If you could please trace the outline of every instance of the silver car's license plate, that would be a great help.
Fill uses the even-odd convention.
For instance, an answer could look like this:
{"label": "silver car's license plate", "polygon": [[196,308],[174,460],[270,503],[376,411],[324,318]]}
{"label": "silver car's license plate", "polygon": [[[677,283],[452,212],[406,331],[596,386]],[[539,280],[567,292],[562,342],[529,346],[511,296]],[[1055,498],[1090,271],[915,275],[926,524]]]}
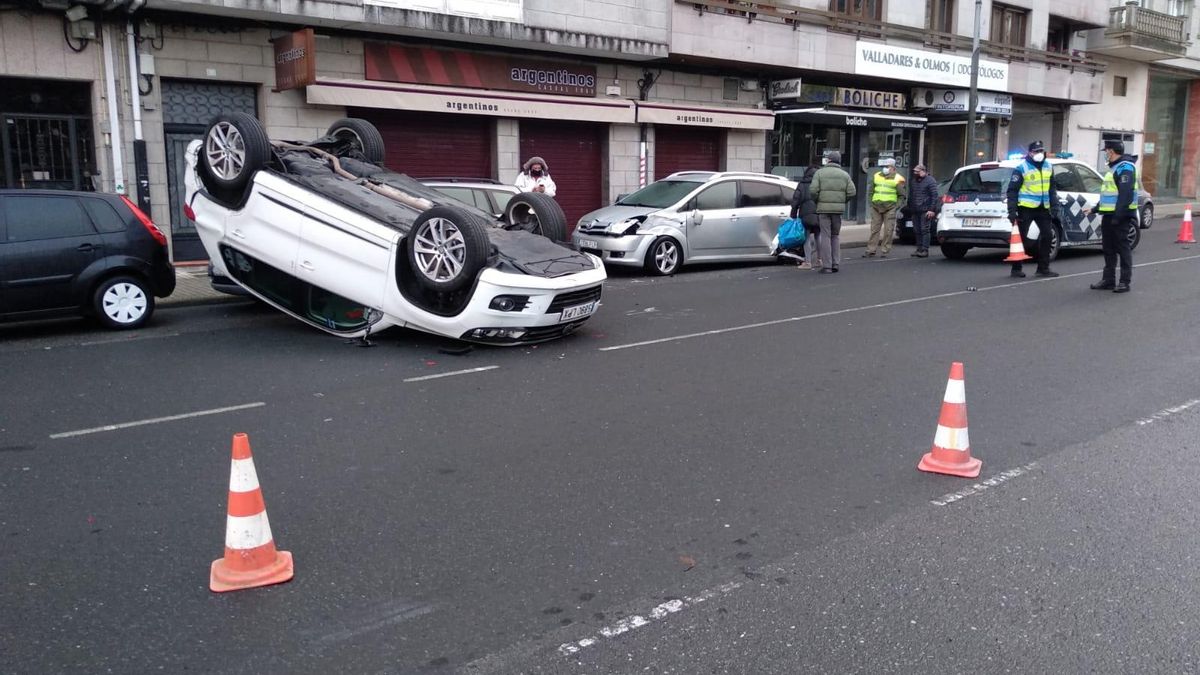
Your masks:
{"label": "silver car's license plate", "polygon": [[981,217],[962,217],[961,222],[963,227],[974,228],[986,228],[991,226],[992,220],[991,218]]}
{"label": "silver car's license plate", "polygon": [[597,300],[583,305],[565,308],[561,313],[560,322],[563,322],[588,316],[596,310],[597,304]]}
{"label": "silver car's license plate", "polygon": [[597,241],[584,239],[579,239],[579,247],[584,248],[599,249],[599,245]]}

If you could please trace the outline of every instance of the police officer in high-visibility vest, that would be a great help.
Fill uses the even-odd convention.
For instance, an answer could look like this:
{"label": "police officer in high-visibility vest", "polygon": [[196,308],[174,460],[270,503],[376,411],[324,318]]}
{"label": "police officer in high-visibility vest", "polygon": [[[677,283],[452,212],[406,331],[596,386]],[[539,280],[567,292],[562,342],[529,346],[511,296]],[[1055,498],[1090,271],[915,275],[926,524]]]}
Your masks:
{"label": "police officer in high-visibility vest", "polygon": [[[1093,290],[1111,290],[1117,293],[1129,292],[1130,288],[1132,266],[1132,254],[1130,240],[1132,229],[1138,226],[1138,202],[1141,189],[1135,156],[1126,155],[1124,145],[1121,141],[1105,141],[1105,153],[1110,169],[1103,179],[1098,210],[1102,215],[1101,231],[1105,265],[1101,281],[1090,286]],[[1116,263],[1120,261],[1119,281],[1116,274]]]}
{"label": "police officer in high-visibility vest", "polygon": [[897,210],[907,196],[907,184],[905,178],[897,172],[895,158],[885,158],[880,161],[880,170],[874,174],[868,186],[868,200],[870,211],[870,228],[866,251],[862,257],[874,257],[878,246],[881,257],[888,257],[892,244]]}
{"label": "police officer in high-visibility vest", "polygon": [[[1058,195],[1052,183],[1052,167],[1047,159],[1042,141],[1035,141],[1029,145],[1027,154],[1021,164],[1016,167],[1011,178],[1007,192],[1007,204],[1010,220],[1016,222],[1023,240],[1029,245],[1028,229],[1032,222],[1038,225],[1038,237],[1034,253],[1037,264],[1036,275],[1040,277],[1055,277],[1060,276],[1049,269],[1049,256],[1053,231],[1052,217],[1058,205]],[[1012,277],[1025,277],[1021,262],[1012,264],[1011,273]]]}

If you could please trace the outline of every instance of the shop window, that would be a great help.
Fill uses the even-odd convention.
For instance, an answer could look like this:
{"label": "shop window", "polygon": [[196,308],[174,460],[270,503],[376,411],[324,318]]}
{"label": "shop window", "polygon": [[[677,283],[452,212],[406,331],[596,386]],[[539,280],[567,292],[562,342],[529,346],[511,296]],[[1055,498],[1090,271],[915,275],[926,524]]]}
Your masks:
{"label": "shop window", "polygon": [[1116,97],[1123,97],[1127,96],[1127,78],[1123,76],[1114,76],[1113,87],[1113,95]]}
{"label": "shop window", "polygon": [[1028,10],[993,3],[991,17],[991,27],[989,39],[994,42],[1014,46],[1023,47],[1027,45]]}
{"label": "shop window", "polygon": [[954,33],[955,0],[931,0],[927,5],[928,10],[927,25],[930,30],[946,33]]}
{"label": "shop window", "polygon": [[858,19],[880,21],[882,17],[883,0],[830,0],[828,11]]}

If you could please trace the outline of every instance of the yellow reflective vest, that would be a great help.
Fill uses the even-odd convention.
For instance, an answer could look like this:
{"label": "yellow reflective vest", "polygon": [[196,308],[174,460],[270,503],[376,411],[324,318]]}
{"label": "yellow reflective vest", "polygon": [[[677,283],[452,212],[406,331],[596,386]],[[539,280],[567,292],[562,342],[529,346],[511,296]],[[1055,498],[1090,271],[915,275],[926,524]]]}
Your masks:
{"label": "yellow reflective vest", "polygon": [[885,177],[881,171],[874,174],[873,185],[872,202],[883,203],[896,203],[898,200],[898,190],[899,186],[904,184],[905,180],[901,175],[895,174],[891,177]]}
{"label": "yellow reflective vest", "polygon": [[1028,208],[1037,208],[1041,207],[1050,208],[1049,192],[1051,184],[1052,168],[1048,162],[1043,162],[1041,169],[1026,159],[1020,166],[1019,170],[1022,176],[1022,183],[1018,196],[1018,206]]}

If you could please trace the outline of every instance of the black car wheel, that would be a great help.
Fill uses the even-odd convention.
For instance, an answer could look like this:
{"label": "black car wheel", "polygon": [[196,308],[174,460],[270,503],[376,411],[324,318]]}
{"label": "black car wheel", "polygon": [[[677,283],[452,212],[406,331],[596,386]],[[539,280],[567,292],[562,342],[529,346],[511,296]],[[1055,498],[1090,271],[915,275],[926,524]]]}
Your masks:
{"label": "black car wheel", "polygon": [[1049,262],[1057,259],[1061,249],[1061,243],[1063,240],[1063,233],[1061,227],[1057,225],[1052,225],[1050,240],[1049,244],[1050,248],[1048,258]]}
{"label": "black car wheel", "polygon": [[1141,236],[1141,227],[1136,226],[1136,221],[1131,221],[1128,230],[1127,237],[1130,246],[1130,250],[1136,249],[1140,242]]}
{"label": "black car wheel", "polygon": [[656,275],[665,276],[674,274],[682,264],[682,251],[675,239],[663,235],[653,242],[646,256],[645,268]]}
{"label": "black car wheel", "polygon": [[121,330],[138,328],[146,323],[152,315],[155,307],[155,298],[142,280],[130,276],[118,276],[106,280],[97,287],[93,295],[93,311],[98,320],[108,328]]}
{"label": "black car wheel", "polygon": [[508,225],[508,229],[518,229],[545,236],[553,241],[563,243],[569,241],[566,217],[558,203],[551,197],[543,193],[525,192],[511,198],[505,208],[503,219]]}
{"label": "black car wheel", "polygon": [[200,177],[206,188],[224,202],[238,202],[250,183],[254,173],[266,166],[271,156],[271,145],[267,134],[260,121],[248,113],[221,114],[211,121],[205,134],[200,152]]}
{"label": "black car wheel", "polygon": [[1140,229],[1150,229],[1154,222],[1154,209],[1152,203],[1146,203],[1139,209],[1140,213]]}
{"label": "black car wheel", "polygon": [[365,120],[356,118],[344,118],[331,125],[327,131],[327,135],[345,141],[349,150],[360,155],[366,161],[373,164],[380,164],[384,161],[386,152],[384,141],[378,129],[371,123]]}
{"label": "black car wheel", "polygon": [[960,260],[964,258],[970,247],[968,245],[948,243],[944,243],[940,245],[940,247],[942,253],[945,258],[953,260]]}
{"label": "black car wheel", "polygon": [[429,290],[439,292],[453,292],[469,286],[487,262],[490,246],[485,224],[472,213],[456,206],[438,205],[422,213],[413,224],[405,239],[407,259],[419,284]]}

